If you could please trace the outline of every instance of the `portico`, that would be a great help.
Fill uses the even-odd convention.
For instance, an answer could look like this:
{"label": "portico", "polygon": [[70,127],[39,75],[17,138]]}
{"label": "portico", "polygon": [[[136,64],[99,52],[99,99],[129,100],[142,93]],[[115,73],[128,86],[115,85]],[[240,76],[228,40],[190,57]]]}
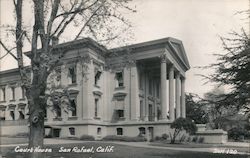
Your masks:
{"label": "portico", "polygon": [[138,77],[139,89],[140,103],[139,107],[140,111],[140,115],[139,120],[148,121],[172,121],[180,117],[185,117],[185,77],[171,61],[166,57],[168,56],[164,54],[159,56],[145,59],[141,59],[137,61]]}
{"label": "portico", "polygon": [[[185,73],[190,67],[181,41],[171,38],[164,39],[148,42],[129,46],[130,53],[132,59],[135,64],[134,67],[136,67],[138,84],[138,91],[135,86],[133,89],[139,93],[139,101],[135,103],[132,113],[138,113],[134,115],[134,116],[143,121],[173,121],[177,118],[182,117],[186,117],[185,96]],[[135,95],[137,94],[133,92]]]}
{"label": "portico", "polygon": [[[169,62],[166,55],[165,54],[161,56],[161,100],[162,116],[162,120],[168,120],[172,121],[180,117],[185,117],[185,93],[184,89],[185,85],[184,79],[185,81],[185,76],[181,76],[180,72],[176,68],[173,64],[174,63]],[[167,86],[167,81],[169,84],[168,88]],[[168,105],[167,103],[168,100]]]}

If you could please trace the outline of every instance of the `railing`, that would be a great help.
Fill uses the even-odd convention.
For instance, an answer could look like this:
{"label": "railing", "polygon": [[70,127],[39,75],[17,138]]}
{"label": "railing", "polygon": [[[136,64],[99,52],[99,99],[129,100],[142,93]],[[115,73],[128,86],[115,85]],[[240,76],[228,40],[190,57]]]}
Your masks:
{"label": "railing", "polygon": [[27,125],[28,124],[28,120],[26,119],[22,120],[1,120],[0,122],[0,126],[18,126]]}

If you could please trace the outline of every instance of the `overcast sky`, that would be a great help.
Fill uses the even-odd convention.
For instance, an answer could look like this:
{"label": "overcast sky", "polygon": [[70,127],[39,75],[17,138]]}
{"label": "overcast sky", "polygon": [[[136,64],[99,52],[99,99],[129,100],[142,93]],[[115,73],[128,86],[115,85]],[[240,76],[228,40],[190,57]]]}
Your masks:
{"label": "overcast sky", "polygon": [[[203,85],[203,82],[200,77],[194,74],[207,73],[207,71],[203,71],[193,67],[207,65],[216,61],[212,53],[224,53],[221,46],[221,42],[218,36],[227,36],[229,32],[233,30],[239,32],[243,26],[248,31],[248,20],[244,14],[236,14],[237,11],[244,11],[248,9],[249,5],[249,0],[134,0],[131,5],[136,7],[137,13],[131,15],[127,15],[133,25],[133,31],[135,35],[135,40],[129,43],[135,43],[168,37],[173,37],[182,40],[191,66],[191,68],[187,73],[186,91],[202,95],[203,94],[211,89],[211,85]],[[0,8],[1,24],[9,23],[14,20],[10,17],[14,14],[11,9],[10,0],[0,0],[1,4]],[[12,68],[16,66],[15,61],[10,58],[12,57],[7,57],[0,61],[0,69],[4,70]],[[4,51],[1,51],[1,55],[3,55]]]}

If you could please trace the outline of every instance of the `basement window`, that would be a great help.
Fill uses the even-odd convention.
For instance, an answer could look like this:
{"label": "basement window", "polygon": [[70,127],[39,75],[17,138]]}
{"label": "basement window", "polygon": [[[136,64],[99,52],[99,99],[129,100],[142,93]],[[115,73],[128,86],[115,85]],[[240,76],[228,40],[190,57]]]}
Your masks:
{"label": "basement window", "polygon": [[75,128],[74,127],[70,127],[69,129],[70,135],[75,135]]}
{"label": "basement window", "polygon": [[116,129],[117,131],[117,135],[123,135],[123,128],[118,128]]}

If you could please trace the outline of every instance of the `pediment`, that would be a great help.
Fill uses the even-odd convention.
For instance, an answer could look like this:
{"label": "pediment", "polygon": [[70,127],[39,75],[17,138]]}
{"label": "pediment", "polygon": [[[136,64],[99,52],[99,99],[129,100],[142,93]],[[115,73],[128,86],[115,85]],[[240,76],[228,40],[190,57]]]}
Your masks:
{"label": "pediment", "polygon": [[176,54],[179,58],[185,65],[189,70],[190,66],[185,50],[183,45],[181,41],[173,38],[169,38],[169,43],[170,47]]}

